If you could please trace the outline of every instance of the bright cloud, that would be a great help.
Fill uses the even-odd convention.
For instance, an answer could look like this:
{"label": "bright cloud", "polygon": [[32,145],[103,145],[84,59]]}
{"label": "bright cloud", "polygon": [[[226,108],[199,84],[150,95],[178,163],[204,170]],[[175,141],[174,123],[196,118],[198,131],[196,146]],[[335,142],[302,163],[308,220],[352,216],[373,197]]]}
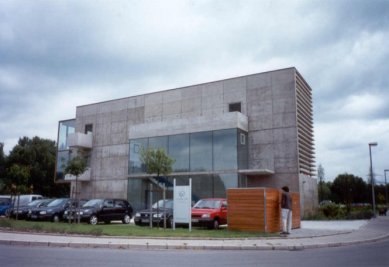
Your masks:
{"label": "bright cloud", "polygon": [[310,1],[258,1],[252,0],[214,1],[202,0],[130,1],[126,0],[108,1],[103,0],[37,1],[0,1],[0,142],[4,142],[6,151],[12,149],[19,137],[36,135],[56,140],[58,120],[73,118],[76,106],[106,100],[287,67],[295,66],[313,88],[317,162],[322,164],[327,174],[331,178],[344,171],[364,176],[368,167],[366,160],[366,143],[375,140],[380,144],[375,150],[377,158],[377,171],[389,167],[383,156],[388,149],[389,84],[389,49],[387,45],[389,38],[389,3],[380,0]]}

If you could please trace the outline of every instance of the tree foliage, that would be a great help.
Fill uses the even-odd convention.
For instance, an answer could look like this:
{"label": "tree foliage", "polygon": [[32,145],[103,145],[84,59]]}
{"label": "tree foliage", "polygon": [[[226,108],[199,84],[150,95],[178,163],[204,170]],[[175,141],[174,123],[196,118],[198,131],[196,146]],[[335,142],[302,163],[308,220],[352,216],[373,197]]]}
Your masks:
{"label": "tree foliage", "polygon": [[73,175],[77,177],[86,171],[87,167],[87,163],[85,159],[83,157],[77,156],[68,161],[67,165],[66,165],[64,170],[65,174],[69,174]]}
{"label": "tree foliage", "polygon": [[68,186],[60,184],[55,184],[54,179],[56,152],[55,142],[51,140],[37,137],[30,138],[26,137],[22,137],[6,157],[0,152],[0,165],[2,154],[4,158],[4,169],[3,180],[4,184],[3,193],[9,193],[13,184],[21,187],[21,189],[26,188],[30,191],[33,190],[33,193],[41,194],[50,197],[68,195]]}
{"label": "tree foliage", "polygon": [[324,169],[321,164],[319,164],[318,169],[318,179],[319,183],[318,184],[318,188],[319,202],[323,200],[324,199],[326,199],[324,195],[324,190],[328,188],[325,188],[324,177],[325,174]]}
{"label": "tree foliage", "polygon": [[156,174],[158,178],[161,174],[162,174],[166,176],[172,172],[172,166],[174,162],[174,160],[168,156],[164,150],[160,148],[158,149],[153,149],[150,148],[146,149],[142,149],[140,155],[140,159],[142,163],[146,168],[146,172],[149,174]]}
{"label": "tree foliage", "polygon": [[366,184],[362,178],[349,174],[345,173],[337,176],[334,180],[331,186],[331,189],[333,200],[338,203],[342,203],[347,204],[361,202],[366,202],[368,195],[368,189]]}

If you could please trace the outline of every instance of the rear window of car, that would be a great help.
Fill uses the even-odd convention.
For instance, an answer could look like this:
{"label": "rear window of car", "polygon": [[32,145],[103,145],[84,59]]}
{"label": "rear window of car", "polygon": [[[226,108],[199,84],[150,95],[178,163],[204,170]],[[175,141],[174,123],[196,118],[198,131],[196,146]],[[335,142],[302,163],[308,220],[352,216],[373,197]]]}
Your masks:
{"label": "rear window of car", "polygon": [[115,203],[115,207],[124,208],[126,207],[126,203],[122,200],[116,200]]}
{"label": "rear window of car", "polygon": [[110,208],[114,207],[114,203],[113,200],[105,200],[104,203],[104,207],[106,207]]}
{"label": "rear window of car", "polygon": [[103,202],[103,200],[101,199],[92,199],[88,201],[82,206],[85,207],[96,207],[102,204]]}

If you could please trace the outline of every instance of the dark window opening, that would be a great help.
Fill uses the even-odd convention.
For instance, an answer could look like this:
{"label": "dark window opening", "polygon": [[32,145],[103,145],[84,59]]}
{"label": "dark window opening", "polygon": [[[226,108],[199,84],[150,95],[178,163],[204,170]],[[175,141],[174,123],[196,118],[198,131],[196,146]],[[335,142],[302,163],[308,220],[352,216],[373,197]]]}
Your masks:
{"label": "dark window opening", "polygon": [[93,132],[93,124],[86,124],[85,127],[85,134],[89,134]]}
{"label": "dark window opening", "polygon": [[229,112],[241,112],[241,104],[240,102],[238,103],[230,103],[229,106]]}

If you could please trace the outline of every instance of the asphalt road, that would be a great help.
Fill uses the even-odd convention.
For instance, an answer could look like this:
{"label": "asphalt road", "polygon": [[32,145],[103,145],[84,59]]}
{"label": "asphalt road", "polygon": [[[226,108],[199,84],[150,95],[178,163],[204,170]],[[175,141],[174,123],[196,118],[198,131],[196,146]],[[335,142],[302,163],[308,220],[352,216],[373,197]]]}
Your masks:
{"label": "asphalt road", "polygon": [[134,250],[63,248],[18,246],[0,245],[0,267],[15,266],[19,267],[26,266],[30,267],[41,266],[75,266],[79,267],[120,266],[154,267],[173,266],[210,266],[214,267],[221,266],[225,267],[234,266],[297,266],[301,267],[308,266],[320,267],[351,266],[389,266],[389,240],[379,242],[353,246],[292,251],[241,251],[213,250],[209,251],[183,250]]}

